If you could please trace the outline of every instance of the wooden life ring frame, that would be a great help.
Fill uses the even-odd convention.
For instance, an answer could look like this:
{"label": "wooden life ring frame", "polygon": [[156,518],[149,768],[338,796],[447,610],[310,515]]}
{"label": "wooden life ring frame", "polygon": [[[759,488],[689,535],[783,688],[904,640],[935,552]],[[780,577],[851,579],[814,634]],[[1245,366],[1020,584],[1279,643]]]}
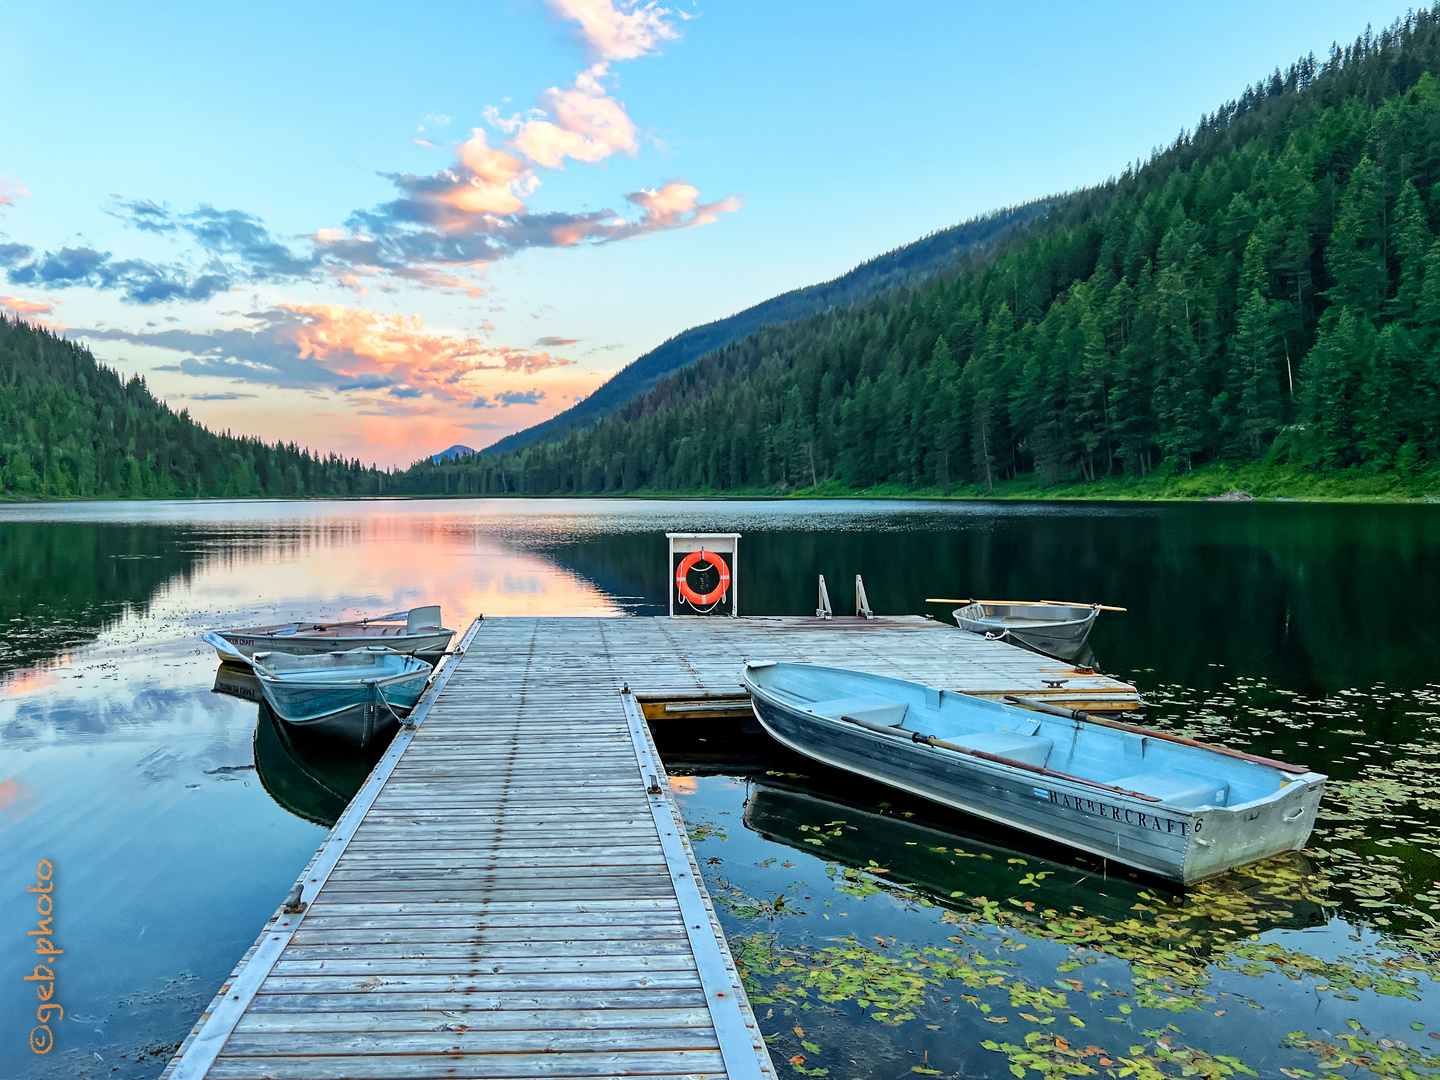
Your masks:
{"label": "wooden life ring frame", "polygon": [[[730,585],[731,574],[725,561],[716,554],[702,550],[690,552],[680,563],[676,573],[676,585],[681,596],[694,606],[709,606],[723,598]],[[687,579],[688,571],[703,561],[719,570],[719,580],[714,590],[701,594],[690,586]]]}

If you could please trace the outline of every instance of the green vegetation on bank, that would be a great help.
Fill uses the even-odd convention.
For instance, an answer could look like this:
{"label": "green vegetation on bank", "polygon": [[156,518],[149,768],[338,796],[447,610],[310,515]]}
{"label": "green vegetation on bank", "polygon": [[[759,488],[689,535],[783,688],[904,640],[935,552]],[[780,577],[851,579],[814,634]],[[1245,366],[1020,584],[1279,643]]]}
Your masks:
{"label": "green vegetation on bank", "polygon": [[0,315],[0,498],[133,498],[358,495],[383,493],[386,476],[353,460],[315,455],[292,444],[267,444],[258,439],[215,434],[192,420],[185,410],[177,414],[155,399],[140,377],[124,382],[116,372],[97,363],[89,351],[46,330]]}
{"label": "green vegetation on bank", "polygon": [[1357,471],[1327,474],[1287,465],[1241,464],[1210,464],[1177,473],[1164,466],[1143,476],[1122,475],[1052,483],[1032,472],[997,482],[993,485],[953,483],[943,488],[887,482],[857,490],[836,479],[821,479],[818,484],[781,491],[773,487],[672,490],[649,488],[628,492],[605,492],[604,497],[665,498],[792,498],[1015,500],[1249,501],[1260,500],[1344,502],[1440,502],[1440,469],[1407,479],[1394,472],[1376,474]]}
{"label": "green vegetation on bank", "polygon": [[846,308],[767,328],[700,359],[581,435],[511,453],[416,465],[398,479],[404,492],[419,494],[792,491],[796,489],[998,492],[1034,476],[1036,488],[1082,483],[1097,492],[1182,491],[1186,473],[1265,464],[1276,488],[1377,495],[1423,494],[1440,460],[1440,52],[1439,10],[1424,10],[1317,63],[1309,57],[1248,90],[1142,166],[1109,183],[1069,196],[984,263]]}

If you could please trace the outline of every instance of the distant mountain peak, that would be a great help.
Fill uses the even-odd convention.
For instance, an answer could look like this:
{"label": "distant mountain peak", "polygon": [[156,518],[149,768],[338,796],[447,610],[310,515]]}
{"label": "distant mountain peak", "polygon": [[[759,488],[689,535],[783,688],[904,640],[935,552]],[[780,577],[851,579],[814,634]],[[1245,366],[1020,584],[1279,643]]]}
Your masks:
{"label": "distant mountain peak", "polygon": [[444,460],[451,460],[477,453],[473,448],[459,444],[455,444],[440,453],[432,455],[432,462],[438,464]]}

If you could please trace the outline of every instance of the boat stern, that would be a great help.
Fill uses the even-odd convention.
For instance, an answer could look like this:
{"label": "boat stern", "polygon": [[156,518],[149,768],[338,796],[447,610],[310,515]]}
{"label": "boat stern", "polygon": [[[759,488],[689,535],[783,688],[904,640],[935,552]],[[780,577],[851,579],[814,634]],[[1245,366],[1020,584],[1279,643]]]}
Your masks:
{"label": "boat stern", "polygon": [[1327,777],[1313,772],[1287,778],[1279,791],[1265,799],[1232,807],[1208,807],[1194,811],[1183,870],[1183,882],[1188,884],[1221,874],[1233,868],[1303,848],[1312,833]]}

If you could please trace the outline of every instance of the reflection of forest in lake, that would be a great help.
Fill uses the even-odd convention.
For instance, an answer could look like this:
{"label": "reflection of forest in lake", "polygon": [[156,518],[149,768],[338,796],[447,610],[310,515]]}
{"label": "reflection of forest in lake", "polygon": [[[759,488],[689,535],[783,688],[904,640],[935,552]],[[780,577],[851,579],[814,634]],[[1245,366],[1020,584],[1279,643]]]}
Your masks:
{"label": "reflection of forest in lake", "polygon": [[[1063,504],[955,509],[909,503],[891,513],[862,514],[847,504],[839,522],[817,511],[800,521],[797,513],[767,515],[763,504],[739,504],[715,525],[743,530],[739,559],[742,615],[809,614],[815,607],[816,576],[824,573],[837,613],[853,612],[853,575],[863,574],[872,607],[883,613],[929,613],[950,622],[949,605],[926,605],[926,597],[942,596],[1095,601],[1129,607],[1128,613],[1102,616],[1091,639],[1102,663],[1121,671],[1153,669],[1155,680],[1213,687],[1229,672],[1268,678],[1302,692],[1321,693],[1377,682],[1411,687],[1433,679],[1440,633],[1440,509],[1432,507],[1292,504],[1154,505]],[[634,532],[621,520],[617,535],[545,536],[524,543],[631,601],[627,606],[644,614],[664,611],[667,584],[662,535]]]}
{"label": "reflection of forest in lake", "polygon": [[0,674],[51,659],[91,640],[130,609],[144,610],[158,591],[175,578],[185,579],[202,555],[193,530],[168,526],[110,526],[92,523],[60,524],[23,522],[0,524],[0,623],[10,628],[0,639]]}

